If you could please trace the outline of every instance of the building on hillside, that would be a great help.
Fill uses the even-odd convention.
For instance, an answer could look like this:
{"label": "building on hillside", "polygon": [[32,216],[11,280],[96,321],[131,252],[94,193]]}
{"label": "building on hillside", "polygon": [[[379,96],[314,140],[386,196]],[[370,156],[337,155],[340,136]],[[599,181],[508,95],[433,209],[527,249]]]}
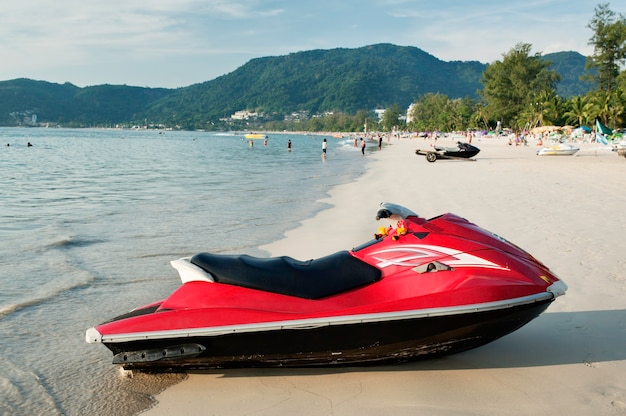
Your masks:
{"label": "building on hillside", "polygon": [[415,105],[414,103],[411,103],[408,108],[406,114],[406,121],[407,125],[413,121],[413,117],[412,115],[413,109]]}
{"label": "building on hillside", "polygon": [[233,120],[244,120],[255,119],[261,116],[260,115],[260,114],[256,112],[252,112],[245,110],[241,110],[236,112],[230,117]]}

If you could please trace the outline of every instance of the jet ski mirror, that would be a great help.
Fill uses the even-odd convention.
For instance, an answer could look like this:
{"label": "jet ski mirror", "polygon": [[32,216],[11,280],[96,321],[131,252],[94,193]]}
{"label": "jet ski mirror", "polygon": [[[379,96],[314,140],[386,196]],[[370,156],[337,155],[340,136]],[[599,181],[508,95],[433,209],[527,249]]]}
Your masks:
{"label": "jet ski mirror", "polygon": [[384,218],[394,220],[400,220],[405,219],[410,216],[418,217],[418,215],[412,211],[402,206],[396,204],[384,202],[381,203],[376,215],[376,219],[377,221]]}

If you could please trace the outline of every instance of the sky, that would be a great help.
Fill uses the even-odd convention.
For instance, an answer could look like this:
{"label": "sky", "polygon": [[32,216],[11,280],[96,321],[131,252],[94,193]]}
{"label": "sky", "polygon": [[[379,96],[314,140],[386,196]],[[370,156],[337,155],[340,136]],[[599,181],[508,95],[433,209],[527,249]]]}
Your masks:
{"label": "sky", "polygon": [[[593,33],[587,26],[594,15],[596,6],[606,1],[579,0],[250,0],[0,0],[0,81],[23,78],[59,83],[69,82],[80,87],[106,84],[148,87],[178,88],[214,79],[235,70],[253,58],[282,55],[316,49],[355,48],[380,43],[417,47],[444,61],[472,60],[488,63],[499,60],[519,43],[532,44],[532,53],[544,54],[562,51],[576,51],[586,56],[594,51],[588,43]],[[610,9],[619,14],[626,14],[626,7],[610,3]]]}

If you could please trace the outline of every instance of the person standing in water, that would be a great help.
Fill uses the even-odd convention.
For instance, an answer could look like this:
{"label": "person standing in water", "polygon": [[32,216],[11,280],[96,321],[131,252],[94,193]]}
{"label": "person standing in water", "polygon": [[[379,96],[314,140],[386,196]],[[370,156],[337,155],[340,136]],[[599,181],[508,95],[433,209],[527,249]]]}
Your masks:
{"label": "person standing in water", "polygon": [[291,152],[292,144],[290,139],[288,139],[287,148],[288,148],[288,152]]}
{"label": "person standing in water", "polygon": [[361,151],[363,156],[365,154],[365,150],[366,146],[365,139],[364,141],[362,137],[360,140],[361,140]]}
{"label": "person standing in water", "polygon": [[327,141],[324,137],[322,144],[322,157],[324,157],[326,156],[327,148]]}

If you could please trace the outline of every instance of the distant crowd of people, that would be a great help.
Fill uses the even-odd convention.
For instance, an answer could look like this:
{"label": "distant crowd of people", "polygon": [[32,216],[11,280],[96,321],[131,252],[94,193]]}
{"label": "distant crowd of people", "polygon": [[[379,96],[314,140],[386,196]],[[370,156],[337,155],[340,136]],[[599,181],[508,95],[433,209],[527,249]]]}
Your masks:
{"label": "distant crowd of people", "polygon": [[[382,150],[383,144],[383,135],[381,134],[374,135],[364,135],[364,137],[360,137],[356,135],[353,136],[353,143],[354,147],[360,149],[362,155],[365,155],[366,150],[368,141],[377,143],[378,150]],[[321,145],[322,154],[321,154],[324,159],[327,156],[329,143],[327,138],[323,138]],[[293,144],[290,138],[287,141],[287,151],[291,152],[293,148]],[[248,142],[250,148],[254,147],[254,142],[251,138]],[[267,137],[264,141],[264,146],[268,145]],[[342,136],[338,135],[335,137],[340,138],[344,136]],[[389,135],[386,140],[389,141]]]}

